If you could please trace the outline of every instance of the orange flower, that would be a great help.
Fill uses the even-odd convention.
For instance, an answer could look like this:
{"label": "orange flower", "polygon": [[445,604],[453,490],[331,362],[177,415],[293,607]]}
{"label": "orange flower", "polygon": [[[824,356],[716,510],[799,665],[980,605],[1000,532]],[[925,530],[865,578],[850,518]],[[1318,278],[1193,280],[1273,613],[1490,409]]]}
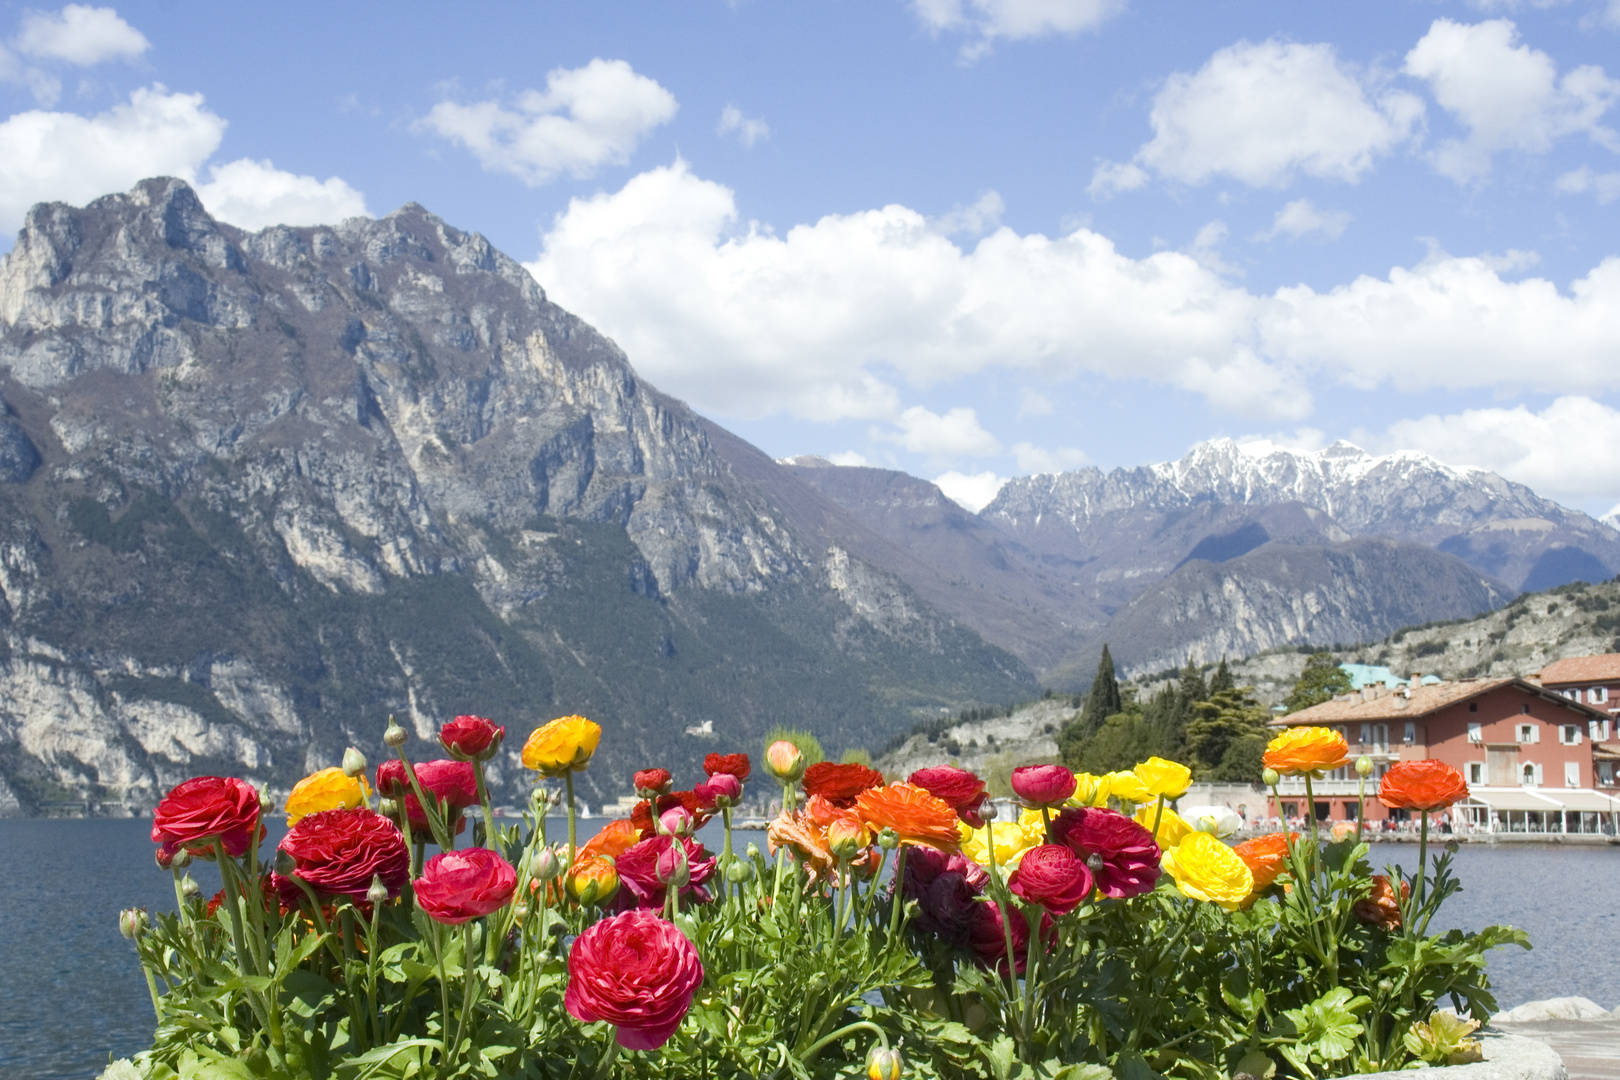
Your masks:
{"label": "orange flower", "polygon": [[[1386,931],[1393,931],[1402,925],[1400,906],[1388,877],[1384,875],[1373,875],[1371,893],[1365,898],[1356,902],[1353,907],[1354,914],[1362,921],[1379,927]],[[1404,880],[1401,884],[1402,901],[1410,895],[1410,887]]]}
{"label": "orange flower", "polygon": [[1396,762],[1382,778],[1378,798],[1388,808],[1427,812],[1445,808],[1469,796],[1469,789],[1461,773],[1451,766],[1433,759]]}
{"label": "orange flower", "polygon": [[1245,841],[1235,846],[1234,851],[1249,867],[1255,881],[1251,895],[1256,895],[1270,887],[1287,867],[1289,839],[1297,839],[1298,833],[1288,834],[1278,832],[1265,835]]}
{"label": "orange flower", "polygon": [[581,862],[588,858],[596,856],[605,856],[616,859],[631,847],[642,839],[641,831],[631,819],[618,819],[610,822],[601,829],[598,834],[579,849],[576,861]]}
{"label": "orange flower", "polygon": [[906,782],[896,782],[885,787],[873,788],[860,792],[855,801],[856,814],[875,832],[893,828],[902,842],[928,846],[947,852],[958,851],[960,842],[959,822],[955,812],[948,804],[919,787]]}
{"label": "orange flower", "polygon": [[1349,761],[1348,745],[1344,736],[1329,728],[1304,726],[1288,728],[1270,741],[1262,759],[1265,766],[1285,775],[1323,772],[1341,767]]}
{"label": "orange flower", "polygon": [[768,852],[774,856],[779,847],[788,847],[799,862],[809,870],[812,881],[831,874],[834,864],[832,853],[827,847],[825,833],[810,822],[804,811],[783,811],[767,828]]}
{"label": "orange flower", "polygon": [[617,892],[620,884],[616,866],[612,858],[600,854],[577,859],[573,869],[567,876],[567,889],[576,902],[586,905],[606,906]]}

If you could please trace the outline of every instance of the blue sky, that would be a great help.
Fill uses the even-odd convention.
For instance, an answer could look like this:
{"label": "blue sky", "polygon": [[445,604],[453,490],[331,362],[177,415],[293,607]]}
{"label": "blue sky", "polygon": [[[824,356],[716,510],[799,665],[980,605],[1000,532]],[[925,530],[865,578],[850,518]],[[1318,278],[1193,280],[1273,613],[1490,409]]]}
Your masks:
{"label": "blue sky", "polygon": [[643,376],[777,456],[811,453],[926,475],[975,507],[1007,476],[1093,464],[1106,468],[1172,458],[1217,435],[1311,448],[1345,437],[1376,452],[1418,448],[1453,464],[1484,466],[1596,514],[1620,499],[1620,0],[1393,0],[1352,5],[1158,0],[693,0],[643,3],[207,4],[169,0],[112,7],[0,5],[0,245],[36,200],[81,202],[163,172],[191,179],[216,215],[245,227],[326,222],[416,201],[526,263],[552,297],[618,340]]}

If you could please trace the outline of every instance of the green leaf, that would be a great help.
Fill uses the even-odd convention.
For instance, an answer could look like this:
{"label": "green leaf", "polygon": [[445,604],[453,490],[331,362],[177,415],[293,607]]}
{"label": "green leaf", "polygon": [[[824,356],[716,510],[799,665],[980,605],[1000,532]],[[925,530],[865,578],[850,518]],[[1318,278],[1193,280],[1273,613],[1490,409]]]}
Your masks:
{"label": "green leaf", "polygon": [[983,1049],[996,1080],[1008,1080],[1012,1073],[1016,1050],[1013,1040],[1004,1034],[997,1037],[989,1046]]}

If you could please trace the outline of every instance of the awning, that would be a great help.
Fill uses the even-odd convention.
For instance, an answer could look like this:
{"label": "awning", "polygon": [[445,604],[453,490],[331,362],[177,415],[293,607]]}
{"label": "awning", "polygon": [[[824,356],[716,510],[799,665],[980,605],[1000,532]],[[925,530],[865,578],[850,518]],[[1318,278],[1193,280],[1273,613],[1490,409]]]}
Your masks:
{"label": "awning", "polygon": [[1482,805],[1494,811],[1531,811],[1608,812],[1620,811],[1620,801],[1590,789],[1485,788],[1472,787],[1466,804]]}
{"label": "awning", "polygon": [[1585,790],[1571,790],[1557,793],[1556,797],[1568,811],[1599,812],[1607,813],[1620,810],[1620,802],[1595,791]]}

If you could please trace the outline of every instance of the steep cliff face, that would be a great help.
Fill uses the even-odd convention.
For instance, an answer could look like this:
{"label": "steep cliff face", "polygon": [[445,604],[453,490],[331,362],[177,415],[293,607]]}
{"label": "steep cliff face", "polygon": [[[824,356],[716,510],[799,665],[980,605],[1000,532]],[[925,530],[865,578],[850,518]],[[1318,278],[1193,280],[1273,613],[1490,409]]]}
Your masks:
{"label": "steep cliff face", "polygon": [[957,697],[1004,701],[1030,685],[1022,665],[937,613],[897,579],[792,527],[761,489],[716,453],[703,420],[639,380],[616,346],[554,304],[515,261],[412,204],[382,219],[248,234],[211,220],[185,183],[158,179],[84,207],[36,206],[0,270],[0,617],[8,637],[0,667],[0,811],[85,799],[138,808],[178,777],[208,767],[248,774],[274,788],[336,758],[350,741],[372,748],[389,712],[408,718],[423,738],[458,711],[495,715],[514,729],[501,780],[516,784],[515,746],[532,723],[564,711],[587,711],[610,728],[591,794],[618,795],[636,766],[687,763],[717,742],[750,748],[771,722],[812,725],[834,744],[859,743]]}

